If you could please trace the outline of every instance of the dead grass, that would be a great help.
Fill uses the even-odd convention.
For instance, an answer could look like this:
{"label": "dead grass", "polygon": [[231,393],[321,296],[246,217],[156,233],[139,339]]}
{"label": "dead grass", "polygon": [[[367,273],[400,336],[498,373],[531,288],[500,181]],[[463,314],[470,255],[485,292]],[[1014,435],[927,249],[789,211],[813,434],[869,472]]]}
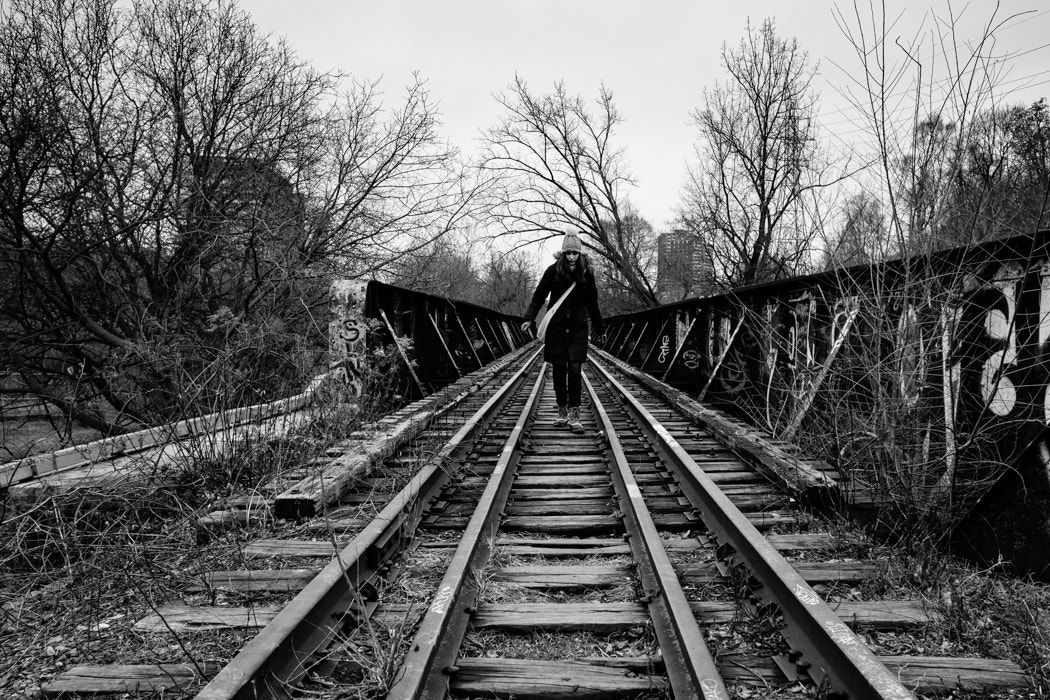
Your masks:
{"label": "dead grass", "polygon": [[[34,697],[41,685],[71,666],[89,663],[199,663],[230,658],[256,630],[233,630],[218,632],[141,632],[132,628],[135,622],[170,604],[195,603],[240,605],[249,600],[245,595],[217,590],[198,594],[185,593],[184,585],[200,582],[205,571],[263,567],[319,568],[318,559],[289,557],[249,560],[243,555],[243,538],[293,536],[302,527],[273,522],[200,541],[196,522],[232,496],[268,498],[278,490],[285,475],[322,456],[325,448],[360,425],[361,415],[333,405],[321,411],[311,426],[286,438],[248,443],[222,460],[203,459],[172,470],[176,476],[161,490],[124,491],[85,488],[69,494],[41,494],[37,501],[22,503],[18,511],[4,509],[0,529],[0,696]],[[252,605],[279,604],[289,594],[251,595]],[[354,423],[344,423],[352,413]]]}
{"label": "dead grass", "polygon": [[419,547],[398,559],[398,575],[384,585],[380,597],[385,603],[396,604],[406,604],[426,608],[438,585],[444,576],[448,565],[454,554],[454,549],[438,549]]}
{"label": "dead grass", "polygon": [[1035,682],[1036,697],[1050,697],[1050,584],[1017,578],[997,571],[983,569],[930,548],[926,553],[909,555],[888,548],[886,555],[891,564],[880,587],[901,597],[918,597],[940,617],[940,622],[929,628],[921,638],[894,639],[883,636],[874,641],[888,647],[922,649],[913,653],[1010,659],[1018,663]]}

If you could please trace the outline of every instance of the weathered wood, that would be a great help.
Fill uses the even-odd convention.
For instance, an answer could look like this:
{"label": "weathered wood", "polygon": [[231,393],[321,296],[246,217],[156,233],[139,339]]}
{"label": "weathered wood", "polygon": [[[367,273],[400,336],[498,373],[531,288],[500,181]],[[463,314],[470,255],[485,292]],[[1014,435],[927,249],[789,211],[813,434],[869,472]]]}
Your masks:
{"label": "weathered wood", "polygon": [[[611,547],[622,542],[622,540],[613,538],[597,539],[556,538],[544,539],[506,538],[497,541],[497,545],[505,548],[517,545],[540,549],[544,547],[579,547],[585,551],[589,547]],[[770,534],[765,537],[778,550],[785,551],[821,549],[828,547],[833,541],[830,535],[823,533],[807,533],[803,534]],[[670,551],[694,551],[707,546],[695,539],[696,538],[675,538],[663,539],[664,547]]]}
{"label": "weathered wood", "polygon": [[470,622],[476,629],[495,628],[522,631],[534,631],[538,630],[559,631],[583,630],[597,632],[613,632],[647,624],[650,616],[642,603],[613,603],[529,604],[480,605]]}
{"label": "weathered wood", "polygon": [[800,498],[808,500],[825,500],[832,497],[837,490],[837,483],[815,462],[807,461],[789,453],[753,428],[721,412],[701,404],[686,394],[636,369],[607,353],[599,351],[603,360],[611,363],[639,383],[660,396],[718,439],[722,443],[739,453],[748,455],[754,466],[791,490]]}
{"label": "weathered wood", "polygon": [[631,670],[577,661],[559,661],[512,659],[485,659],[465,658],[457,661],[456,670],[449,682],[454,693],[471,696],[478,695],[519,700],[542,700],[571,697],[575,700],[604,700],[608,698],[628,698],[663,690],[667,681],[662,677],[639,674]]}
{"label": "weathered wood", "polygon": [[243,555],[248,558],[254,558],[274,556],[313,557],[330,557],[336,554],[336,545],[329,541],[284,540],[268,539],[262,539],[246,543],[242,551]]}
{"label": "weathered wood", "polygon": [[215,589],[233,590],[243,592],[259,591],[278,592],[291,592],[301,590],[319,573],[319,569],[289,569],[267,570],[242,570],[214,571],[206,574],[203,582],[195,582],[182,589],[188,592],[200,592]]}
{"label": "weathered wood", "polygon": [[[528,556],[533,555],[553,557],[616,556],[632,553],[629,545],[624,542],[623,538],[548,538],[544,539],[530,538],[502,537],[495,543],[501,552],[513,556]],[[685,539],[677,538],[664,540],[664,547],[670,551],[694,551],[705,546],[693,538]],[[432,542],[421,544],[422,547],[432,549],[454,549],[456,542]]]}
{"label": "weathered wood", "polygon": [[600,548],[624,543],[624,538],[535,538],[501,537],[496,542],[497,546],[520,545],[539,547],[563,547]]}
{"label": "weathered wood", "polygon": [[663,513],[657,512],[651,514],[653,522],[662,530],[666,532],[685,532],[697,529],[705,529],[702,520],[690,513]]}
{"label": "weathered wood", "polygon": [[[524,467],[527,466],[546,466],[555,467],[563,465],[569,465],[604,466],[604,461],[592,454],[559,454],[555,457],[547,455],[542,455],[526,452],[521,458],[520,465]],[[576,446],[572,450],[577,450]]]}
{"label": "weathered wood", "polygon": [[790,564],[808,583],[859,582],[879,576],[885,572],[885,566],[873,561],[821,562],[811,562],[797,561]]}
{"label": "weathered wood", "polygon": [[600,548],[578,547],[542,547],[522,545],[510,545],[501,547],[499,552],[511,556],[577,557],[596,556],[630,555],[632,551],[628,544],[618,544]]}
{"label": "weathered wood", "polygon": [[754,512],[752,513],[745,513],[745,516],[751,524],[761,531],[773,528],[779,526],[790,526],[797,523],[797,517],[780,512]]}
{"label": "weathered wood", "polygon": [[[196,448],[211,446],[217,436],[220,442],[231,442],[244,433],[243,429],[249,424],[267,421],[274,425],[280,424],[280,419],[299,411],[312,402],[314,394],[324,376],[314,378],[304,392],[291,397],[268,403],[239,408],[102,439],[0,465],[0,487],[7,487],[37,476],[52,475],[63,471],[84,467],[133,453],[158,450],[169,444],[204,436],[204,440]],[[189,451],[185,444],[182,449]],[[228,433],[230,437],[221,437]]]}
{"label": "weathered wood", "polygon": [[922,601],[915,600],[886,601],[840,601],[828,603],[831,607],[845,623],[856,629],[893,630],[923,626],[931,623],[940,616],[928,610]]}
{"label": "weathered wood", "polygon": [[714,483],[720,487],[738,484],[742,486],[749,485],[765,485],[770,483],[767,478],[753,471],[750,470],[746,471],[735,471],[713,472],[708,473],[708,475]]}
{"label": "weathered wood", "polygon": [[46,697],[58,698],[70,695],[83,695],[113,693],[134,693],[176,690],[190,692],[202,686],[220,670],[221,664],[202,661],[198,667],[191,664],[90,665],[82,665],[66,670],[41,687],[41,692]]}
{"label": "weathered wood", "polygon": [[737,494],[730,496],[730,499],[739,510],[744,513],[751,513],[769,510],[780,509],[784,509],[790,507],[790,501],[789,497],[781,495],[764,495],[750,496]]}
{"label": "weathered wood", "polygon": [[317,472],[300,481],[275,498],[274,508],[275,516],[282,518],[312,517],[323,510],[324,506],[337,501],[352,488],[353,483],[368,474],[375,465],[392,456],[404,444],[422,432],[434,420],[483,387],[487,380],[509,363],[516,361],[526,350],[519,349],[459,380],[444,391],[424,398],[397,412],[394,424],[388,422],[380,432],[362,442],[351,451],[335,458]]}
{"label": "weathered wood", "polygon": [[204,631],[238,628],[260,628],[272,621],[281,610],[279,606],[226,607],[173,605],[160,608],[157,613],[146,617],[135,623],[134,628],[142,631],[161,632]]}
{"label": "weathered wood", "polygon": [[197,527],[204,531],[214,533],[241,529],[255,525],[264,525],[273,520],[269,510],[232,508],[214,511],[199,518],[197,522]]}
{"label": "weathered wood", "polygon": [[973,691],[987,691],[1012,688],[1033,688],[1034,683],[1015,662],[1005,660],[952,657],[879,656],[889,670],[897,673],[902,683],[920,693],[941,692],[959,689]]}
{"label": "weathered wood", "polygon": [[825,549],[830,546],[834,541],[830,534],[824,533],[808,533],[804,534],[769,534],[765,537],[775,548],[781,551]]}
{"label": "weathered wood", "polygon": [[617,566],[542,566],[538,567],[501,567],[491,571],[493,580],[529,588],[556,589],[587,587],[608,587],[620,585],[634,577],[633,568]]}
{"label": "weathered wood", "polygon": [[601,475],[545,476],[518,476],[513,483],[515,488],[552,487],[567,489],[576,489],[584,487],[599,487],[610,483],[610,477],[608,473]]}
{"label": "weathered wood", "polygon": [[649,474],[635,472],[635,481],[641,486],[651,487],[669,484],[677,484],[676,480],[670,474],[661,472],[659,473],[647,473]]}
{"label": "weathered wood", "polygon": [[[742,654],[720,654],[716,661],[719,674],[724,680],[742,684],[768,687],[770,683],[777,684],[787,681],[772,657],[766,656],[754,656]],[[627,657],[619,658],[597,657],[585,657],[577,660],[581,662],[600,663],[607,666],[632,670],[638,673],[661,673],[664,668],[663,658],[659,657]]]}
{"label": "weathered wood", "polygon": [[[843,583],[864,581],[878,575],[882,569],[876,562],[845,562],[837,563],[815,562],[792,562],[792,568],[810,584],[838,582]],[[713,562],[702,564],[676,568],[681,578],[695,582],[712,582],[719,579],[720,575]]]}
{"label": "weathered wood", "polygon": [[500,528],[505,532],[523,531],[528,532],[560,534],[574,533],[581,534],[605,534],[624,531],[624,526],[621,518],[603,515],[555,516],[534,517],[524,516],[508,517],[501,522]]}
{"label": "weathered wood", "polygon": [[[931,622],[931,616],[924,610],[921,601],[846,601],[831,604],[845,623],[855,630],[896,630],[925,625]],[[693,601],[690,606],[696,616],[705,624],[714,624],[730,622],[736,618],[739,613],[737,605],[733,602],[705,601]]]}
{"label": "weathered wood", "polygon": [[[253,440],[282,435],[312,418],[308,410],[298,411],[266,418],[259,423],[242,423],[226,426],[211,426],[215,432],[179,436],[170,433],[157,438],[171,442],[144,443],[125,453],[120,450],[108,451],[104,450],[91,459],[59,468],[22,476],[22,483],[12,483],[8,491],[13,503],[30,502],[36,498],[84,490],[99,491],[109,490],[118,491],[134,488],[153,490],[174,483],[175,477],[172,473],[199,455],[222,456]],[[91,445],[75,446],[65,450],[92,452]]]}
{"label": "weathered wood", "polygon": [[608,474],[608,467],[604,464],[596,464],[592,465],[532,465],[519,467],[517,474],[519,477],[524,476],[537,476],[557,474],[569,476],[570,475],[581,475]]}
{"label": "weathered wood", "polygon": [[778,491],[770,487],[768,481],[762,479],[757,483],[738,483],[740,482],[718,484],[721,491],[727,495],[732,496],[759,496],[780,495]]}
{"label": "weathered wood", "polygon": [[549,498],[524,498],[519,500],[512,497],[510,503],[525,506],[553,506],[559,504],[565,507],[573,508],[594,505],[603,505],[607,507],[614,505],[616,501],[615,497],[605,495],[582,498],[569,491],[552,494]]}
{"label": "weathered wood", "polygon": [[365,528],[372,521],[368,518],[362,517],[353,517],[351,518],[316,518],[306,524],[307,530],[312,534],[318,535],[330,533],[335,533],[341,535],[345,532],[359,530]]}
{"label": "weathered wood", "polygon": [[532,442],[528,450],[529,456],[543,460],[549,463],[553,461],[559,462],[566,457],[566,463],[597,463],[601,461],[592,454],[573,456],[573,452],[589,451],[593,444],[593,438],[589,438],[585,435],[580,439],[571,442],[565,441],[554,445],[544,442]]}
{"label": "weathered wood", "polygon": [[567,489],[554,489],[538,488],[512,492],[512,501],[517,502],[532,500],[547,500],[555,498],[563,500],[576,499],[610,498],[615,494],[611,484],[609,486]]}
{"label": "weathered wood", "polygon": [[510,504],[504,509],[508,516],[528,516],[572,514],[587,515],[595,515],[608,514],[616,508],[607,498],[597,500],[558,500],[534,501],[517,504]]}
{"label": "weathered wood", "polygon": [[[697,456],[693,456],[694,459],[704,472],[710,474],[714,480],[716,474],[726,475],[726,479],[730,475],[745,475],[753,478],[756,472],[739,459],[724,459],[704,458]],[[762,476],[762,480],[768,483],[769,478]]]}

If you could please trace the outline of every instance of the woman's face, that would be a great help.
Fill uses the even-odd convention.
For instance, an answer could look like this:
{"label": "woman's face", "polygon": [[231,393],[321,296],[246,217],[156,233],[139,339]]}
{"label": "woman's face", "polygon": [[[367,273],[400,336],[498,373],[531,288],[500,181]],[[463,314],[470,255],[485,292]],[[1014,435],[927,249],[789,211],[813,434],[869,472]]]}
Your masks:
{"label": "woman's face", "polygon": [[564,254],[570,269],[574,268],[579,258],[580,253],[576,251],[565,251]]}

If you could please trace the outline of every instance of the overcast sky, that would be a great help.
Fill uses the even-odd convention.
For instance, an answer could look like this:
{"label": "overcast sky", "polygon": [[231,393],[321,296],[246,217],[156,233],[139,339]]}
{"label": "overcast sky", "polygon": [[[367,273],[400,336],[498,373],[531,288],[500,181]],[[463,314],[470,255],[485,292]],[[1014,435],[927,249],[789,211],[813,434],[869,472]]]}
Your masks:
{"label": "overcast sky", "polygon": [[[707,2],[697,0],[266,0],[240,0],[261,29],[285,37],[299,55],[321,70],[335,69],[362,80],[379,79],[390,104],[396,104],[415,71],[423,77],[439,107],[447,137],[467,154],[474,152],[479,130],[495,124],[500,113],[492,93],[506,89],[517,72],[535,92],[547,92],[556,80],[564,80],[569,92],[593,99],[602,83],[612,90],[617,107],[626,120],[618,136],[639,188],[630,195],[639,212],[660,231],[672,220],[697,132],[688,114],[702,104],[702,90],[726,78],[720,60],[723,44],[736,45],[744,35],[748,20],[757,25],[766,17],[774,17],[779,36],[796,38],[813,63],[820,63],[818,112],[834,144],[852,143],[858,136],[856,123],[839,93],[849,81],[842,69],[857,75],[859,61],[835,22],[831,0],[746,0]],[[1001,0],[998,20],[1025,12],[1001,29],[995,53],[1015,56],[1001,63],[1003,92],[1008,102],[1032,102],[1050,92],[1050,13],[1045,0]],[[921,25],[932,26],[930,11],[947,18],[949,3],[939,0],[886,0],[887,16],[897,21],[891,37],[914,38]],[[951,3],[950,8],[963,17],[958,31],[962,39],[976,38],[997,4],[989,0]],[[838,6],[852,13],[853,3],[838,2]]]}

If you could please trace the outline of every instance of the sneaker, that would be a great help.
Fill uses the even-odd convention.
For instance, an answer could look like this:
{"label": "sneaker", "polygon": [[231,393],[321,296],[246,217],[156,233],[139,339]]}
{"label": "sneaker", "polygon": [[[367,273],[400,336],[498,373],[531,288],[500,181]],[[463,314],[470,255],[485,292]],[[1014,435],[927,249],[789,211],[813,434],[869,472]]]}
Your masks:
{"label": "sneaker", "polygon": [[579,407],[568,408],[568,425],[573,433],[584,433],[584,428],[580,420],[580,411]]}
{"label": "sneaker", "polygon": [[568,421],[568,410],[566,406],[562,406],[558,405],[558,417],[554,420],[553,425],[557,427],[561,427],[567,425]]}

